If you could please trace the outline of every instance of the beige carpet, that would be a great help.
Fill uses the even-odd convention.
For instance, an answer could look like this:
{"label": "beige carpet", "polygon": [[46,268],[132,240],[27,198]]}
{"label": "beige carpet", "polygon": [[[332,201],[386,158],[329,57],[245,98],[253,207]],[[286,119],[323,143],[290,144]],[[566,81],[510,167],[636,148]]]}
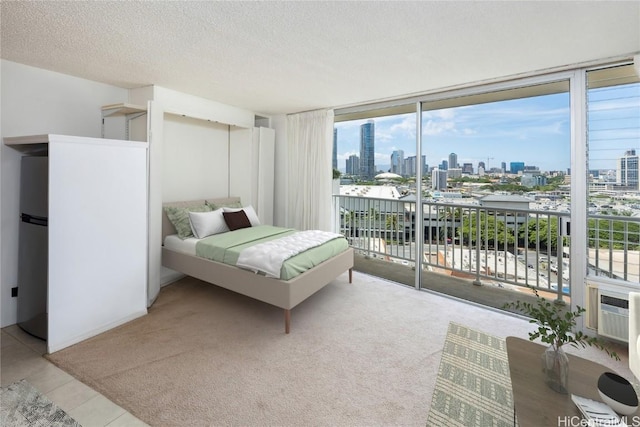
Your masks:
{"label": "beige carpet", "polygon": [[525,336],[531,326],[524,320],[374,278],[355,272],[353,284],[348,284],[346,273],[292,310],[292,329],[290,335],[284,335],[282,310],[187,277],[163,289],[148,315],[50,356],[54,363],[152,426],[256,425],[285,426],[333,426],[426,425],[449,320],[453,320],[502,337],[509,335]]}

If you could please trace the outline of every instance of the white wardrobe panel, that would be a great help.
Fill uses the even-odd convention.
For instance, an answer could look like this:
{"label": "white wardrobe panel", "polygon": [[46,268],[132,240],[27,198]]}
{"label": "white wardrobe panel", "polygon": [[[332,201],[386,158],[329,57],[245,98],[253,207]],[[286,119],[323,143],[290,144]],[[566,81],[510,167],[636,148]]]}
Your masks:
{"label": "white wardrobe panel", "polygon": [[162,200],[163,152],[163,126],[164,110],[157,102],[151,101],[148,104],[147,124],[149,145],[148,162],[148,175],[149,183],[148,188],[148,277],[147,306],[151,306],[159,294],[161,283],[161,254],[162,238],[161,234],[162,220]]}
{"label": "white wardrobe panel", "polygon": [[254,151],[258,151],[258,164],[257,175],[258,197],[257,208],[261,219],[263,223],[273,225],[274,203],[275,163],[275,133],[274,129],[261,127],[254,129]]}
{"label": "white wardrobe panel", "polygon": [[235,196],[240,197],[242,205],[253,205],[257,210],[257,194],[255,191],[255,172],[257,165],[257,157],[254,153],[253,148],[253,129],[245,129],[235,128],[230,132],[229,153],[229,196]]}
{"label": "white wardrobe panel", "polygon": [[226,197],[228,189],[228,144],[229,138],[228,125],[169,114],[165,114],[164,119],[162,183],[162,197],[165,202],[169,201],[188,200],[209,197]]}
{"label": "white wardrobe panel", "polygon": [[49,321],[48,350],[53,352],[95,335],[146,313],[147,277],[147,144],[121,141],[50,135],[49,150],[49,280],[48,303]]}

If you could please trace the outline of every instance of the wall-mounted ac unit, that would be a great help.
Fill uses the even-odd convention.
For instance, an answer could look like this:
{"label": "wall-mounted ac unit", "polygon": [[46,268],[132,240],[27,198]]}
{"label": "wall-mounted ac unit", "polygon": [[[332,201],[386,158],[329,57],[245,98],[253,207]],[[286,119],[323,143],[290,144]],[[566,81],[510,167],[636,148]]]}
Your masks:
{"label": "wall-mounted ac unit", "polygon": [[602,336],[611,338],[628,343],[629,323],[629,302],[628,293],[621,289],[620,291],[603,288],[601,285],[599,289],[598,312],[598,334]]}

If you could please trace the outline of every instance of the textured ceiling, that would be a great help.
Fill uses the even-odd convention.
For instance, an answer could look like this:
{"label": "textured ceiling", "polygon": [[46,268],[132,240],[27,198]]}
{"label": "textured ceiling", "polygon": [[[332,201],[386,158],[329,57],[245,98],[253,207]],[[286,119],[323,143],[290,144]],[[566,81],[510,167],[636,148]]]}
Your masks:
{"label": "textured ceiling", "polygon": [[397,2],[206,2],[53,1],[33,2],[4,0],[1,4],[1,55],[3,59],[131,89],[153,84],[266,114],[288,113],[327,107],[339,107],[571,64],[640,52],[640,1],[556,2],[469,2],[447,1]]}

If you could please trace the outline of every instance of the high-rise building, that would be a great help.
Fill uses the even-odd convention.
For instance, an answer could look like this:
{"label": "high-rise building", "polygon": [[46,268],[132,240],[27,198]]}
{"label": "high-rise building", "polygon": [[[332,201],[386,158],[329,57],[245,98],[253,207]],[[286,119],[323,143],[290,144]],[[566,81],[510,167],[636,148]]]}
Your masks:
{"label": "high-rise building", "polygon": [[463,163],[462,168],[462,173],[467,174],[473,174],[474,172],[473,166],[472,163]]}
{"label": "high-rise building", "polygon": [[450,153],[448,159],[448,168],[458,168],[458,164],[457,155],[456,153]]}
{"label": "high-rise building", "polygon": [[449,168],[447,171],[447,175],[448,179],[457,179],[462,177],[462,169],[460,168]]}
{"label": "high-rise building", "polygon": [[361,125],[360,132],[360,176],[364,179],[373,179],[375,175],[375,126],[373,120],[368,120],[367,123]]}
{"label": "high-rise building", "polygon": [[484,161],[480,161],[478,164],[478,169],[483,168],[481,169],[486,170],[485,162]]}
{"label": "high-rise building", "polygon": [[391,156],[390,172],[403,176],[405,175],[404,158],[404,154],[403,150],[394,150]]}
{"label": "high-rise building", "polygon": [[505,173],[507,171],[506,166],[506,162],[501,162],[501,169],[502,173]]}
{"label": "high-rise building", "polygon": [[352,155],[347,159],[346,160],[346,166],[345,170],[347,175],[359,175],[360,173],[360,160],[358,156],[356,155]]}
{"label": "high-rise building", "polygon": [[521,185],[523,186],[532,188],[538,186],[542,186],[547,185],[547,178],[543,175],[531,173],[524,173],[521,179]]}
{"label": "high-rise building", "polygon": [[635,149],[625,151],[625,155],[618,159],[616,174],[616,179],[618,183],[623,186],[638,189],[640,172],[639,165],[639,157],[636,153]]}
{"label": "high-rise building", "polygon": [[437,191],[442,190],[446,190],[447,186],[447,170],[441,170],[437,168],[432,171],[431,179],[432,177],[432,189]]}
{"label": "high-rise building", "polygon": [[524,171],[525,166],[524,162],[510,162],[510,173],[513,174],[517,174]]}
{"label": "high-rise building", "polygon": [[447,160],[442,160],[442,161],[439,167],[440,170],[448,170],[449,164]]}
{"label": "high-rise building", "polygon": [[332,162],[332,166],[333,170],[338,169],[337,154],[337,128],[334,127],[333,138],[333,143]]}
{"label": "high-rise building", "polygon": [[[405,168],[405,172],[406,176],[416,176],[417,172],[416,156],[409,156],[404,160]],[[423,168],[423,176],[425,176],[428,171],[428,166],[426,163],[426,156],[422,154]]]}

